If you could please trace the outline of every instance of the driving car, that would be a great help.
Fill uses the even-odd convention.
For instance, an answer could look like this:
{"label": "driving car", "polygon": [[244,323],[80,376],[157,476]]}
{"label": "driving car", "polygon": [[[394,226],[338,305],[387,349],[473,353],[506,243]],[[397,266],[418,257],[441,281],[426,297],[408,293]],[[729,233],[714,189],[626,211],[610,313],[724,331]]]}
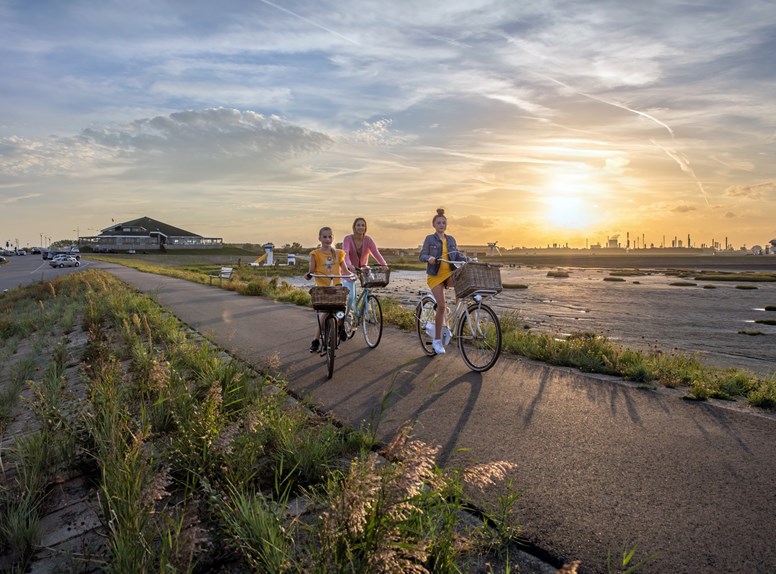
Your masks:
{"label": "driving car", "polygon": [[74,257],[66,255],[61,255],[63,256],[58,256],[51,260],[49,264],[53,267],[63,268],[66,267],[76,267],[80,266],[80,262]]}

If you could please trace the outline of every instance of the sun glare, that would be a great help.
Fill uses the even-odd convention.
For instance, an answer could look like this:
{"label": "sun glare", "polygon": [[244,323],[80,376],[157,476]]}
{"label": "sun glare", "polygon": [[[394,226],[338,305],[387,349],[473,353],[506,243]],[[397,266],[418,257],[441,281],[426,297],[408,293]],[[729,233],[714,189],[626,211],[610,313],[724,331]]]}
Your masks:
{"label": "sun glare", "polygon": [[587,173],[572,173],[574,174],[553,175],[551,183],[547,187],[547,193],[544,199],[544,218],[550,226],[568,229],[583,229],[594,224],[596,219],[594,191],[595,187]]}
{"label": "sun glare", "polygon": [[588,226],[592,223],[592,219],[589,207],[584,201],[577,197],[560,196],[546,199],[546,218],[551,225],[555,227],[578,229],[584,228]]}

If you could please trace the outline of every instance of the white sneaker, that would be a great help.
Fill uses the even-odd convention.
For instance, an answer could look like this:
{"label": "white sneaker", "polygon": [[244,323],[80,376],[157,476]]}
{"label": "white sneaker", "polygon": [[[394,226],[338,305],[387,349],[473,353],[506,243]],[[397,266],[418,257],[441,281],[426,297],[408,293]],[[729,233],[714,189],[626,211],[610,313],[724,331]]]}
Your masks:
{"label": "white sneaker", "polygon": [[443,344],[441,340],[437,339],[433,341],[432,345],[435,352],[435,353],[440,355],[445,353],[446,352]]}

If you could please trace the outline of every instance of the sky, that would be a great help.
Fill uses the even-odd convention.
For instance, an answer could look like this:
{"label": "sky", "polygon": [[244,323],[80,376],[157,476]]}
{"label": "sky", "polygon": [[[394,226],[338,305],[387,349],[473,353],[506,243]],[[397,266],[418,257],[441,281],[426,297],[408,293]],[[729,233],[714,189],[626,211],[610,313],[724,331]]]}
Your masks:
{"label": "sky", "polygon": [[589,246],[617,236],[622,246],[669,245],[676,238],[686,244],[764,245],[776,237],[776,1],[656,0],[635,3],[618,0],[219,0],[0,0],[0,239],[22,247],[98,233],[112,224],[147,216],[225,243],[317,244],[318,228],[329,224],[339,242],[358,215],[368,220],[368,233],[383,247],[416,247],[432,229],[431,220],[438,206],[447,209],[448,233],[464,244],[498,243],[499,247]]}

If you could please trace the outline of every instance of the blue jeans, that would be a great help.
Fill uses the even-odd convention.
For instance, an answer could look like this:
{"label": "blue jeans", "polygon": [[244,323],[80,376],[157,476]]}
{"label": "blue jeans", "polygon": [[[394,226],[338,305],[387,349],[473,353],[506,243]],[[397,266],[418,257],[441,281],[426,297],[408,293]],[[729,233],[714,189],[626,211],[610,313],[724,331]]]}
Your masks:
{"label": "blue jeans", "polygon": [[349,293],[347,303],[346,312],[354,311],[355,314],[356,294],[356,282],[354,281],[343,280],[343,285],[349,288]]}

